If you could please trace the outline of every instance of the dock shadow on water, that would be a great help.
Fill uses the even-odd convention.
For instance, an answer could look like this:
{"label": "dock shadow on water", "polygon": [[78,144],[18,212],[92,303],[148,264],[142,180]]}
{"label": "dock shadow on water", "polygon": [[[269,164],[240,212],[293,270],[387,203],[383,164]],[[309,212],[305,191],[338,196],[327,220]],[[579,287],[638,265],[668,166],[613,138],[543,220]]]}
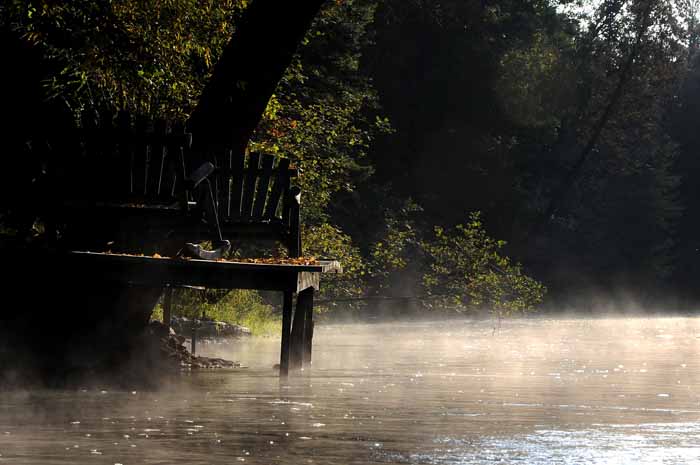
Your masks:
{"label": "dock shadow on water", "polygon": [[0,464],[228,464],[233,463],[276,464],[355,464],[380,463],[451,464],[521,463],[534,464],[617,464],[698,463],[700,459],[700,318],[532,319],[504,321],[495,332],[492,321],[464,321],[318,326],[312,369],[284,383],[271,367],[278,361],[278,340],[254,338],[231,345],[209,344],[200,349],[210,355],[239,360],[251,368],[241,371],[212,371],[187,374],[153,392],[96,388],[4,392],[0,402]]}

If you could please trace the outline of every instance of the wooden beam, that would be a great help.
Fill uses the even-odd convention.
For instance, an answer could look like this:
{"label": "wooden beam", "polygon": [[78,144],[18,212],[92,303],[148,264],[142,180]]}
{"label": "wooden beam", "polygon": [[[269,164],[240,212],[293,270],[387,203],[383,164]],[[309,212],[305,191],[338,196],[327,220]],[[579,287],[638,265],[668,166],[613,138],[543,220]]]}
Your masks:
{"label": "wooden beam", "polygon": [[314,272],[308,272],[302,271],[297,273],[297,285],[296,292],[301,292],[306,289],[310,288],[320,290],[320,273]]}

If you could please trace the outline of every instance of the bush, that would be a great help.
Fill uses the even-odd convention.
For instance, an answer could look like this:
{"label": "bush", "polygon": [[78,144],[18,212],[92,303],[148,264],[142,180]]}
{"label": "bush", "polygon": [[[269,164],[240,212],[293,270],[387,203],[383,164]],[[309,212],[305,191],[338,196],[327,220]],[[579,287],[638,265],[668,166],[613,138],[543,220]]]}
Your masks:
{"label": "bush", "polygon": [[351,237],[332,225],[325,223],[321,225],[306,227],[303,232],[303,250],[305,256],[310,257],[335,259],[341,262],[343,269],[343,273],[338,275],[323,275],[322,290],[321,298],[352,298],[360,296],[364,293],[367,269],[366,264],[359,250],[353,243]]}
{"label": "bush", "polygon": [[532,309],[543,300],[546,289],[544,285],[524,274],[520,265],[512,263],[509,258],[499,254],[506,242],[496,240],[488,236],[481,223],[479,213],[473,213],[466,224],[458,225],[452,229],[446,230],[440,227],[435,227],[433,237],[421,243],[425,254],[425,269],[422,280],[424,288],[434,305],[438,303],[445,306],[470,309],[487,309],[500,316],[515,313],[522,313]]}

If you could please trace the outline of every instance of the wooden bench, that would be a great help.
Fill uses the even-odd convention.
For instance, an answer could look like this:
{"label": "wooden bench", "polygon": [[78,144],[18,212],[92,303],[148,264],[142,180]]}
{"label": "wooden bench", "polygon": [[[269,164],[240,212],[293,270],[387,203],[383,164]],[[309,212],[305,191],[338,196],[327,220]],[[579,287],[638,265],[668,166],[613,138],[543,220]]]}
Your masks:
{"label": "wooden bench", "polygon": [[142,286],[161,287],[170,292],[173,287],[191,285],[214,288],[274,290],[283,292],[283,317],[279,373],[285,377],[290,369],[297,369],[310,362],[313,331],[313,299],[322,273],[342,271],[335,260],[306,264],[268,264],[210,260],[206,253],[198,259],[176,258],[174,252],[188,244],[209,240],[215,245],[231,241],[280,242],[292,258],[301,256],[300,213],[300,189],[291,183],[297,173],[288,160],[265,154],[236,155],[225,147],[212,147],[196,152],[192,151],[192,137],[179,128],[162,123],[133,122],[124,114],[115,116],[107,114],[99,120],[89,118],[77,135],[61,147],[60,169],[49,173],[53,201],[46,225],[51,232],[65,230],[65,234],[51,234],[53,255],[36,256],[35,260],[66,265],[80,280],[102,279]]}
{"label": "wooden bench", "polygon": [[276,241],[284,245],[290,257],[299,257],[301,253],[300,222],[300,190],[290,182],[298,174],[287,159],[265,154],[235,155],[225,147],[210,148],[196,153],[192,151],[192,137],[180,128],[171,128],[163,122],[133,122],[124,114],[117,117],[104,116],[99,126],[93,119],[83,118],[90,122],[71,139],[68,147],[61,147],[60,173],[53,173],[51,219],[52,229],[73,226],[73,233],[80,244],[113,243],[115,250],[129,251],[136,247],[127,239],[101,236],[96,219],[124,221],[132,224],[147,221],[149,235],[157,242],[169,241],[236,240]]}

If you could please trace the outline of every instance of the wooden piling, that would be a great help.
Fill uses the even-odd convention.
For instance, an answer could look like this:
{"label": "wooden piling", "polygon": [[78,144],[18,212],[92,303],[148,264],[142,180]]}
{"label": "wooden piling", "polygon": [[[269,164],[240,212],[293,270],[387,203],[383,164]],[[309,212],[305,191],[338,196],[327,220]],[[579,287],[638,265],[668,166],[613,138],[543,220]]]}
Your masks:
{"label": "wooden piling", "polygon": [[291,335],[290,360],[290,369],[297,370],[303,368],[303,358],[304,338],[305,328],[306,310],[304,306],[305,298],[302,294],[306,291],[303,291],[297,295],[297,304],[294,313]]}
{"label": "wooden piling", "polygon": [[300,292],[298,299],[298,311],[305,311],[305,323],[303,343],[303,349],[302,360],[303,366],[307,366],[311,364],[312,356],[312,344],[314,328],[313,314],[314,294],[314,288],[312,287]]}
{"label": "wooden piling", "polygon": [[280,377],[287,377],[288,375],[290,356],[290,346],[292,318],[293,297],[293,293],[289,291],[285,291],[283,294],[283,312],[282,331],[280,355]]}
{"label": "wooden piling", "polygon": [[191,332],[191,353],[193,356],[196,355],[196,348],[197,328],[198,324],[196,319],[192,319]]}

